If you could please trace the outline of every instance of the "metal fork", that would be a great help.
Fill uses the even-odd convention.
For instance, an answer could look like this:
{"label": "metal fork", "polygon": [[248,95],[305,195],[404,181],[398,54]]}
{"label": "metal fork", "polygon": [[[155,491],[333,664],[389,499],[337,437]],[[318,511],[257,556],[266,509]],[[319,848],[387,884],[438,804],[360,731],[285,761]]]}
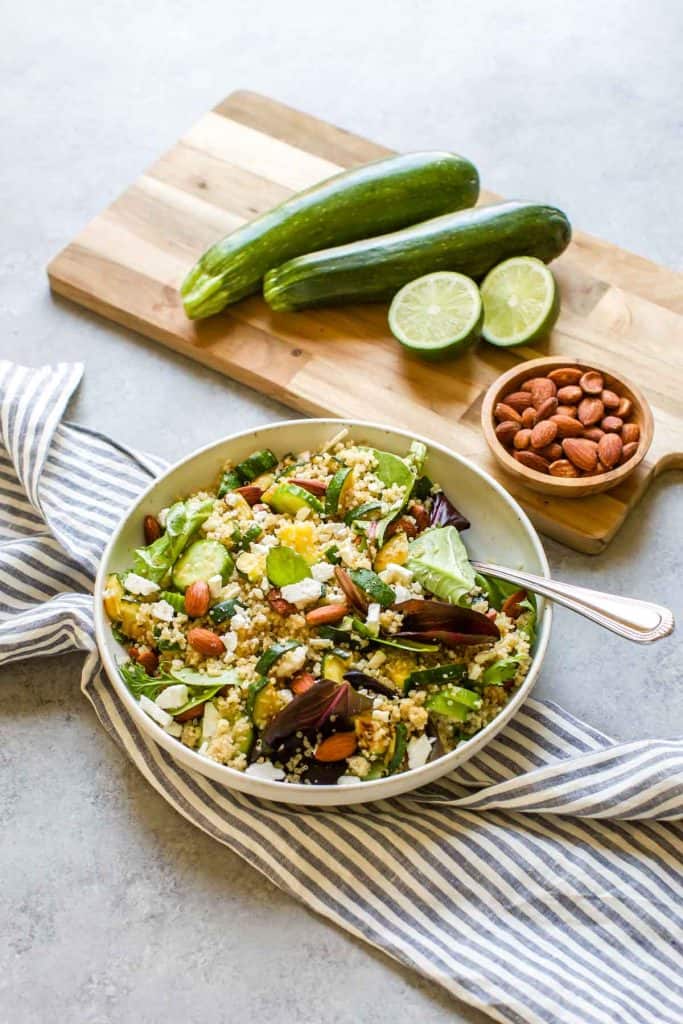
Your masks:
{"label": "metal fork", "polygon": [[473,567],[479,572],[496,577],[548,598],[560,605],[578,613],[622,637],[637,643],[650,644],[671,634],[675,625],[673,613],[668,609],[655,603],[602,592],[557,581],[522,571],[478,561],[472,561]]}

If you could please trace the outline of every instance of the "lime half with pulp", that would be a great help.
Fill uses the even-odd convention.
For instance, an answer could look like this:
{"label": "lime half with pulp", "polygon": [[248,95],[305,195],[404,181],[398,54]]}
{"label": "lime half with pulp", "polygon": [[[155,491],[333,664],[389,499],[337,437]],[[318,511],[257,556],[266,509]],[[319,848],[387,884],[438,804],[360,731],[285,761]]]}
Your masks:
{"label": "lime half with pulp", "polygon": [[389,311],[389,326],[396,339],[409,350],[426,358],[439,358],[455,354],[467,347],[479,337],[483,318],[482,300],[477,285],[469,278],[459,273],[443,271],[429,274],[409,282],[394,296]]}
{"label": "lime half with pulp", "polygon": [[559,312],[559,293],[553,274],[543,262],[536,258],[521,256],[511,258],[499,264],[488,273],[481,286],[481,293],[484,309],[483,337],[492,344],[504,347],[530,343],[548,334],[556,322]]}

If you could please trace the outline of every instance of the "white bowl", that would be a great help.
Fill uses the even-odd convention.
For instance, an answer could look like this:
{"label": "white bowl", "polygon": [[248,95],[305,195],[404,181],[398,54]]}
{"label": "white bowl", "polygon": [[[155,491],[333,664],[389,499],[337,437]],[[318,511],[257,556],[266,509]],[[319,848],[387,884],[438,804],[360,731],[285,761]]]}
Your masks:
{"label": "white bowl", "polygon": [[[525,681],[494,720],[471,739],[448,754],[417,769],[356,785],[304,785],[260,780],[207,759],[169,735],[142,711],[117,672],[117,663],[125,657],[125,649],[114,639],[103,605],[104,582],[108,572],[126,570],[132,563],[134,549],[142,544],[142,519],[192,492],[211,485],[225,460],[239,461],[255,450],[268,447],[280,456],[289,451],[300,451],[320,447],[344,426],[349,426],[353,439],[403,456],[415,434],[363,421],[328,419],[306,419],[276,423],[224,438],[184,458],[155,481],[132,506],[113,535],[103,555],[94,592],[96,638],[103,664],[114,688],[138,726],[184,766],[232,789],[272,801],[300,805],[333,806],[367,802],[400,794],[436,780],[471,758],[502,729],[524,702],[537,679],[550,637],[551,608],[539,599],[539,619],[533,660]],[[516,501],[489,475],[464,458],[425,438],[420,438],[428,447],[426,470],[472,523],[464,538],[471,557],[549,576],[548,564],[536,531]]]}

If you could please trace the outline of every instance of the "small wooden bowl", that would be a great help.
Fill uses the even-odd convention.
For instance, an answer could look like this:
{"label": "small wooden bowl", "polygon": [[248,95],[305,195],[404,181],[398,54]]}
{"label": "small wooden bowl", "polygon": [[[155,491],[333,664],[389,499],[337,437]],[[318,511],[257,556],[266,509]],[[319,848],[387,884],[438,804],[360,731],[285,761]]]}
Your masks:
{"label": "small wooden bowl", "polygon": [[[486,393],[482,408],[482,429],[492,453],[503,468],[531,489],[541,493],[570,498],[596,494],[613,488],[631,474],[644,458],[652,442],[654,430],[653,418],[649,405],[639,389],[623,378],[616,376],[599,365],[565,357],[544,357],[520,363],[495,380]],[[606,387],[631,400],[634,410],[631,420],[640,426],[640,438],[636,452],[629,461],[603,474],[573,478],[555,477],[530,469],[514,459],[495,434],[496,423],[493,412],[496,405],[504,396],[520,389],[523,382],[532,377],[543,376],[561,366],[577,367],[583,371],[596,370],[603,375]]]}

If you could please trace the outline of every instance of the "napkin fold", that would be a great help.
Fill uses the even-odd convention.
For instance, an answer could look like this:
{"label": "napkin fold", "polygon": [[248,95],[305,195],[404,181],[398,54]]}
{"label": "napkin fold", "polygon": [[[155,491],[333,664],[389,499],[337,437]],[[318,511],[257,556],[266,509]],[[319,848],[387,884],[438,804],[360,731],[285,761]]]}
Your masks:
{"label": "napkin fold", "polygon": [[189,821],[233,850],[280,887],[316,911],[499,1021],[537,1024],[680,1024],[683,1019],[682,890],[683,741],[647,740],[618,743],[552,703],[530,699],[500,735],[464,767],[438,783],[401,797],[346,809],[300,809],[254,800],[187,770],[137,729],[102,670],[93,638],[92,585],[101,553],[123,512],[166,464],[153,456],[131,450],[94,431],[63,421],[64,410],[84,371],[79,363],[31,369],[2,361],[0,375],[0,664],[35,656],[85,651],[81,687],[105,729],[161,796]]}

